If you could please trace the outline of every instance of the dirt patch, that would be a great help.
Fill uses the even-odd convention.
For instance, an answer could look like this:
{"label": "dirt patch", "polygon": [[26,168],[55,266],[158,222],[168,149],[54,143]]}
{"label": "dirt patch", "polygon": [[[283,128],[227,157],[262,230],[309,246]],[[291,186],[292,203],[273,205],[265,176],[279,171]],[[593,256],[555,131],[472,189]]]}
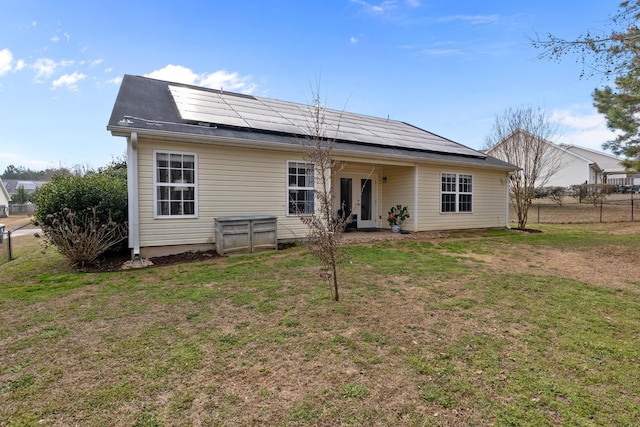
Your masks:
{"label": "dirt patch", "polygon": [[[529,245],[502,243],[496,243],[496,251],[490,254],[467,254],[471,258],[479,260],[488,268],[494,271],[513,274],[549,275],[579,281],[593,285],[615,290],[622,290],[640,293],[640,286],[637,281],[640,276],[640,265],[637,261],[637,254],[631,252],[622,247],[602,247],[561,249],[546,247],[535,250]],[[631,227],[625,231],[620,230],[615,234],[629,234]]]}
{"label": "dirt patch", "polygon": [[33,228],[37,227],[33,223],[33,217],[23,216],[10,216],[8,217],[0,218],[0,224],[4,224],[7,231],[11,231],[22,228]]}

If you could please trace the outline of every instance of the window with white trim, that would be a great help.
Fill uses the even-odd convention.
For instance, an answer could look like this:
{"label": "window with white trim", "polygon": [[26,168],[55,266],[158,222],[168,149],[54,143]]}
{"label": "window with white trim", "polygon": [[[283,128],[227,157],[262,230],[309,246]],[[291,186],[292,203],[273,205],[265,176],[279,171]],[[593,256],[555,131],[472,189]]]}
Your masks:
{"label": "window with white trim", "polygon": [[197,158],[195,153],[186,153],[162,151],[154,151],[154,185],[155,213],[156,217],[195,217],[197,213],[196,186],[196,171]]}
{"label": "window with white trim", "polygon": [[445,173],[441,173],[441,213],[467,213],[472,212],[472,175],[467,174]]}
{"label": "window with white trim", "polygon": [[314,175],[314,164],[306,162],[287,161],[287,175],[288,179],[287,183],[288,215],[307,214],[314,214],[314,194],[315,190]]}

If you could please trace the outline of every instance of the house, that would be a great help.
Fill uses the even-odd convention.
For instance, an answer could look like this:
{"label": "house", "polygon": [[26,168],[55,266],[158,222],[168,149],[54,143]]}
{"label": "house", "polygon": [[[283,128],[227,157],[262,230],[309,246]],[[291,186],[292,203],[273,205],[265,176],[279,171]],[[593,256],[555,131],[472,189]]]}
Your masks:
{"label": "house", "polygon": [[[297,214],[314,212],[314,166],[306,158],[303,145],[314,107],[282,101],[129,75],[125,74],[107,128],[112,135],[127,138],[129,241],[133,256],[151,257],[191,250],[212,249],[216,243],[214,219],[232,216],[267,215],[277,217],[277,237],[280,241],[305,238],[307,230]],[[508,204],[507,179],[514,166],[404,122],[327,109],[323,109],[327,134],[336,139],[332,155],[342,166],[331,177],[337,212],[343,202],[353,211],[357,229],[388,228],[387,211],[396,204],[407,205],[411,216],[402,228],[416,231],[508,227]]]}
{"label": "house", "polygon": [[627,172],[625,168],[621,163],[621,159],[611,154],[601,152],[587,148],[581,147],[574,145],[560,145],[566,150],[575,154],[591,160],[592,162],[597,163],[602,172],[600,183],[605,183],[620,186],[640,185],[640,176],[636,176]]}
{"label": "house", "polygon": [[7,190],[1,178],[0,179],[0,218],[5,217],[7,217],[9,213],[8,210],[9,203],[11,199],[10,195]]}
{"label": "house", "polygon": [[[616,185],[627,185],[624,183],[634,178],[628,178],[620,159],[612,155],[573,145],[555,144],[549,141],[539,138],[537,139],[547,146],[544,152],[545,157],[552,160],[543,163],[552,164],[553,169],[557,169],[546,181],[537,185],[547,187],[564,187],[568,188],[574,185],[610,183]],[[485,152],[490,155],[507,160],[501,152],[501,144],[507,143],[510,138],[518,137],[518,132],[524,131],[517,131],[496,145]],[[543,168],[544,172],[539,175],[543,176],[548,175],[547,169]]]}
{"label": "house", "polygon": [[34,193],[36,189],[48,183],[48,181],[43,181],[21,180],[10,179],[5,181],[5,185],[8,192],[12,195],[18,194],[18,192],[22,187],[26,193],[30,194]]}

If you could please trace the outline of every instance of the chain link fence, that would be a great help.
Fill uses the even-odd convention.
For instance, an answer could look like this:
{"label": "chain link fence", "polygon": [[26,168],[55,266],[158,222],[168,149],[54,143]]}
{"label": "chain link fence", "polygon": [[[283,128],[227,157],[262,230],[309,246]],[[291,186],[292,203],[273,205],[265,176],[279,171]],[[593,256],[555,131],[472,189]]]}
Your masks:
{"label": "chain link fence", "polygon": [[39,229],[35,228],[31,222],[10,229],[7,225],[0,223],[0,265],[9,262],[15,258],[15,239],[21,235],[37,232]]}
{"label": "chain link fence", "polygon": [[[636,198],[628,198],[612,197],[598,203],[579,202],[573,199],[559,203],[544,199],[534,201],[528,212],[528,224],[608,223],[640,221],[640,199],[636,194]],[[512,223],[517,221],[515,210],[511,206],[510,213]]]}

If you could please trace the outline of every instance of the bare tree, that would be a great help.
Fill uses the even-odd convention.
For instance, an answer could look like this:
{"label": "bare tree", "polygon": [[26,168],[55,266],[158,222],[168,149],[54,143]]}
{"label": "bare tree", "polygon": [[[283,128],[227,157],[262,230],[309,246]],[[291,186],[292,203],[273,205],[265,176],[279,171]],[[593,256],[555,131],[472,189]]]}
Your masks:
{"label": "bare tree", "polygon": [[[308,122],[308,135],[303,143],[306,159],[315,166],[314,183],[314,194],[315,204],[313,213],[299,213],[300,220],[308,227],[308,237],[309,251],[322,263],[321,276],[329,281],[334,302],[339,300],[338,271],[338,265],[345,261],[345,253],[340,244],[345,229],[352,219],[352,214],[347,215],[345,207],[339,208],[340,216],[335,208],[332,190],[332,178],[341,168],[341,164],[332,158],[332,152],[336,139],[327,136],[327,130],[330,126],[327,122],[324,107],[321,106],[319,97],[316,93],[314,97],[314,102]],[[340,123],[335,128],[336,134]],[[331,126],[336,126],[333,122]]]}
{"label": "bare tree", "polygon": [[558,135],[558,127],[546,115],[544,110],[529,108],[507,109],[502,116],[498,116],[490,133],[485,140],[485,144],[488,154],[519,167],[519,170],[513,172],[509,178],[509,186],[511,194],[511,200],[517,214],[519,229],[525,229],[527,222],[529,208],[535,196],[535,189],[546,185],[554,174],[560,169],[562,149],[557,146],[550,140]]}

